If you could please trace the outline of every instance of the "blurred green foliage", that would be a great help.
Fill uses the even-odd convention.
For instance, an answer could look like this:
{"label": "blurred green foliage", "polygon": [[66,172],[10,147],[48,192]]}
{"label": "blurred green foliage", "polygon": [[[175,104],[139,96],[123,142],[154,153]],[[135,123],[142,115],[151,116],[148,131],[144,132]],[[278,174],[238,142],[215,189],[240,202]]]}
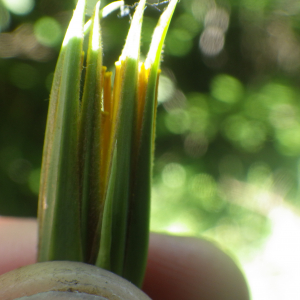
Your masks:
{"label": "blurred green foliage", "polygon": [[[269,232],[268,213],[275,205],[285,203],[299,210],[300,142],[300,92],[299,88],[300,58],[300,1],[274,0],[230,0],[224,1],[202,0],[181,0],[176,11],[166,40],[159,91],[157,122],[156,158],[154,167],[152,218],[151,228],[155,230],[186,234],[214,236],[231,248],[256,247]],[[36,207],[43,140],[51,81],[60,45],[74,6],[74,1],[44,0],[0,0],[0,215],[32,216],[36,215]],[[104,53],[104,63],[110,68],[122,49],[129,25],[130,15],[121,17],[114,13],[102,22]],[[145,13],[141,54],[147,53],[153,28],[163,6],[150,1]]]}

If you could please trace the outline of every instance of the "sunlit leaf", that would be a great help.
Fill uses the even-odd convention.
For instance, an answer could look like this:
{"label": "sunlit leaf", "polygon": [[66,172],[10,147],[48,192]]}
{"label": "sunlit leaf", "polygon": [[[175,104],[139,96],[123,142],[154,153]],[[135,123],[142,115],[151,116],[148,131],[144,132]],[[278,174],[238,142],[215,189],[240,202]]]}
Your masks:
{"label": "sunlit leaf", "polygon": [[175,8],[178,0],[172,0],[166,10],[161,16],[152,38],[152,41],[145,65],[141,65],[140,70],[138,92],[138,108],[137,124],[135,132],[135,141],[133,163],[132,187],[129,208],[128,225],[126,241],[126,255],[123,276],[137,285],[141,287],[143,280],[143,275],[145,271],[146,265],[148,246],[150,207],[150,195],[151,185],[154,144],[154,132],[157,101],[157,89],[160,59],[164,40]]}
{"label": "sunlit leaf", "polygon": [[120,91],[116,88],[115,92],[119,93],[119,99],[113,99],[120,104],[116,115],[117,129],[116,135],[117,143],[117,170],[113,204],[113,211],[111,261],[111,270],[116,273],[122,275],[123,271],[124,259],[126,243],[128,212],[128,204],[130,197],[131,174],[132,160],[132,151],[135,123],[136,101],[136,96],[138,80],[138,65],[140,42],[141,28],[144,9],[145,4],[145,0],[141,0],[138,5],[135,12],[122,54],[118,63],[120,72],[122,76],[119,87]]}
{"label": "sunlit leaf", "polygon": [[65,37],[55,73],[49,107],[41,179],[41,185],[39,205],[39,234],[40,238],[39,243],[39,261],[52,260],[61,260],[65,259],[77,261],[82,261],[82,256],[80,226],[79,187],[78,160],[78,147],[79,96],[81,72],[82,66],[82,48],[85,2],[84,0],[79,0]]}
{"label": "sunlit leaf", "polygon": [[99,20],[99,11],[100,1],[96,5],[92,23],[92,28],[90,34],[86,66],[87,64],[82,101],[82,107],[80,123],[79,149],[80,151],[80,169],[81,207],[81,225],[83,241],[83,248],[86,261],[91,262],[91,245],[94,243],[99,244],[95,239],[99,240],[99,234],[96,229],[99,221],[99,217],[103,208],[103,200],[101,196],[101,191],[103,187],[101,185],[101,142],[101,99],[102,87],[101,83],[102,71],[102,57],[101,40]]}

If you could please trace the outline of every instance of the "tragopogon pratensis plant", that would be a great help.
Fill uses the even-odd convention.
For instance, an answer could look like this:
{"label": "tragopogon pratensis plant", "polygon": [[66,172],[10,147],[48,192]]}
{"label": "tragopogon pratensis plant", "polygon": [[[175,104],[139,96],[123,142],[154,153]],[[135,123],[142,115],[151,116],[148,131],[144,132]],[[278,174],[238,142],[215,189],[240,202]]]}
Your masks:
{"label": "tragopogon pratensis plant", "polygon": [[[114,79],[111,72],[107,72],[103,64],[101,34],[101,18],[118,7],[124,5],[123,1],[114,2],[100,10],[100,2],[97,3],[92,19],[85,24],[85,0],[79,0],[65,36],[55,71],[50,100],[43,157],[38,217],[39,221],[39,261],[64,260],[84,262],[109,270],[129,280],[139,287],[142,283],[146,264],[149,230],[150,192],[157,92],[160,60],[163,44],[177,0],[172,0],[162,14],[153,34],[149,52],[144,62],[140,62],[140,44],[143,15],[146,5],[145,0],[141,0],[136,7],[124,48],[119,59],[115,64]],[[89,30],[87,56],[83,52],[83,41]],[[84,75],[82,71],[85,66]]]}

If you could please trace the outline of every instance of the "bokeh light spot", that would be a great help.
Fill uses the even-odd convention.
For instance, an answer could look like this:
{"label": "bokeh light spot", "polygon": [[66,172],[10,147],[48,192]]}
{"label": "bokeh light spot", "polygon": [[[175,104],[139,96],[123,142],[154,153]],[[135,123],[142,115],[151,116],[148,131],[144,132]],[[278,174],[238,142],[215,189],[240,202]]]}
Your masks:
{"label": "bokeh light spot", "polygon": [[208,27],[202,32],[199,43],[199,46],[203,54],[207,55],[208,56],[215,56],[219,54],[222,50],[224,46],[225,40],[225,38],[223,30],[217,27]]}
{"label": "bokeh light spot", "polygon": [[242,98],[243,94],[243,86],[239,80],[233,77],[226,74],[222,74],[215,77],[214,78],[211,84],[211,92],[212,96],[221,101],[227,103],[232,104],[237,102]]}
{"label": "bokeh light spot", "polygon": [[[209,4],[210,4],[209,1],[205,2],[205,1],[200,4],[202,5],[199,5],[199,0],[192,0],[191,2],[191,6],[190,8],[193,15],[196,20],[203,22],[203,20],[205,17]],[[187,1],[185,2],[189,2],[191,1]]]}
{"label": "bokeh light spot", "polygon": [[162,175],[163,183],[167,186],[171,188],[179,188],[183,186],[185,182],[186,178],[186,172],[184,168],[184,167],[177,163],[168,163],[164,168],[162,172]]}
{"label": "bokeh light spot", "polygon": [[266,139],[266,129],[262,122],[256,121],[246,119],[244,116],[238,115],[234,115],[227,118],[224,124],[223,131],[224,129],[225,134],[228,138],[248,152],[254,152],[258,151]]}
{"label": "bokeh light spot", "polygon": [[190,130],[197,133],[200,132],[205,132],[209,124],[209,116],[208,112],[204,109],[200,107],[191,107],[188,112],[189,113],[190,121]]}
{"label": "bokeh light spot", "polygon": [[298,109],[298,107],[292,105],[286,104],[281,104],[277,105],[274,105],[274,106],[271,110],[269,117],[270,122],[275,128],[284,129],[291,128],[298,125],[299,116],[297,115]]}
{"label": "bokeh light spot", "polygon": [[186,30],[182,29],[172,29],[174,30],[170,30],[166,38],[165,46],[165,50],[167,54],[168,53],[175,56],[183,56],[190,52],[191,49],[193,44],[192,41],[192,37],[190,33]]}
{"label": "bokeh light spot", "polygon": [[255,184],[257,186],[263,187],[268,189],[272,183],[272,172],[269,166],[264,162],[254,162],[250,167],[248,171],[247,178],[249,183]]}
{"label": "bokeh light spot", "polygon": [[186,13],[181,15],[175,20],[174,25],[177,28],[181,28],[188,31],[191,35],[193,37],[197,35],[200,32],[201,26],[199,22],[195,20],[193,16],[189,14]]}
{"label": "bokeh light spot", "polygon": [[163,104],[164,108],[169,112],[173,111],[171,110],[181,109],[185,109],[187,105],[187,102],[185,94],[180,90],[176,89],[178,90],[174,90],[174,92],[170,98],[166,101]]}
{"label": "bokeh light spot", "polygon": [[201,199],[201,205],[205,211],[214,212],[218,211],[224,207],[225,203],[217,194],[218,192],[218,188],[217,184],[215,180],[211,175],[205,173],[195,174],[192,179],[189,186],[191,194],[197,199]]}
{"label": "bokeh light spot", "polygon": [[190,125],[190,118],[189,114],[185,111],[181,109],[175,109],[171,111],[165,116],[165,122],[166,126],[170,132],[177,134],[181,134],[185,132],[189,129]]}
{"label": "bokeh light spot", "polygon": [[278,149],[280,153],[286,156],[298,156],[300,153],[300,124],[298,124],[298,125],[291,128],[289,128],[282,130],[277,130],[276,133],[276,137],[278,144]]}
{"label": "bokeh light spot", "polygon": [[289,86],[284,84],[272,82],[265,85],[261,92],[260,99],[266,107],[270,108],[272,109],[275,104],[284,104],[284,103],[288,104],[293,103],[296,98],[297,100],[297,95],[296,95],[294,90]]}
{"label": "bokeh light spot", "polygon": [[159,77],[158,94],[158,102],[161,103],[162,103],[170,99],[174,93],[175,89],[175,86],[173,82],[169,77],[162,75]]}
{"label": "bokeh light spot", "polygon": [[43,17],[41,18],[35,22],[34,27],[34,32],[35,36],[39,43],[45,46],[52,47],[57,45],[61,42],[62,34],[62,33],[60,25],[54,18],[50,17]]}
{"label": "bokeh light spot", "polygon": [[213,177],[211,175],[203,173],[202,173],[195,175],[192,180],[190,186],[190,192],[196,197],[202,199],[213,197],[216,195],[217,189],[216,191],[217,186],[215,181]]}
{"label": "bokeh light spot", "polygon": [[229,23],[229,15],[227,11],[225,9],[216,7],[214,8],[209,10],[206,14],[204,24],[205,22],[205,27],[216,27],[220,28],[224,32],[228,29]]}
{"label": "bokeh light spot", "polygon": [[3,3],[6,8],[11,12],[18,15],[25,15],[31,12],[34,6],[34,0],[2,0]]}

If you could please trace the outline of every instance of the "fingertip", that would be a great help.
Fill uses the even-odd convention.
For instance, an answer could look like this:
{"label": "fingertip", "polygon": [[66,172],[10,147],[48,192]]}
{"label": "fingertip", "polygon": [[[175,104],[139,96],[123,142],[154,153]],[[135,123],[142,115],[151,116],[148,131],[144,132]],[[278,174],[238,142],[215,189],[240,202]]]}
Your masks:
{"label": "fingertip", "polygon": [[193,238],[168,236],[164,235],[153,234],[150,239],[149,258],[143,290],[154,300],[170,299],[175,300],[193,300],[197,299],[218,300],[249,300],[249,294],[247,284],[242,273],[231,258],[211,243],[207,241]]}
{"label": "fingertip", "polygon": [[0,275],[7,272],[25,265],[31,264],[36,262],[37,242],[37,224],[36,220],[32,219],[28,219],[5,217],[0,217]]}

